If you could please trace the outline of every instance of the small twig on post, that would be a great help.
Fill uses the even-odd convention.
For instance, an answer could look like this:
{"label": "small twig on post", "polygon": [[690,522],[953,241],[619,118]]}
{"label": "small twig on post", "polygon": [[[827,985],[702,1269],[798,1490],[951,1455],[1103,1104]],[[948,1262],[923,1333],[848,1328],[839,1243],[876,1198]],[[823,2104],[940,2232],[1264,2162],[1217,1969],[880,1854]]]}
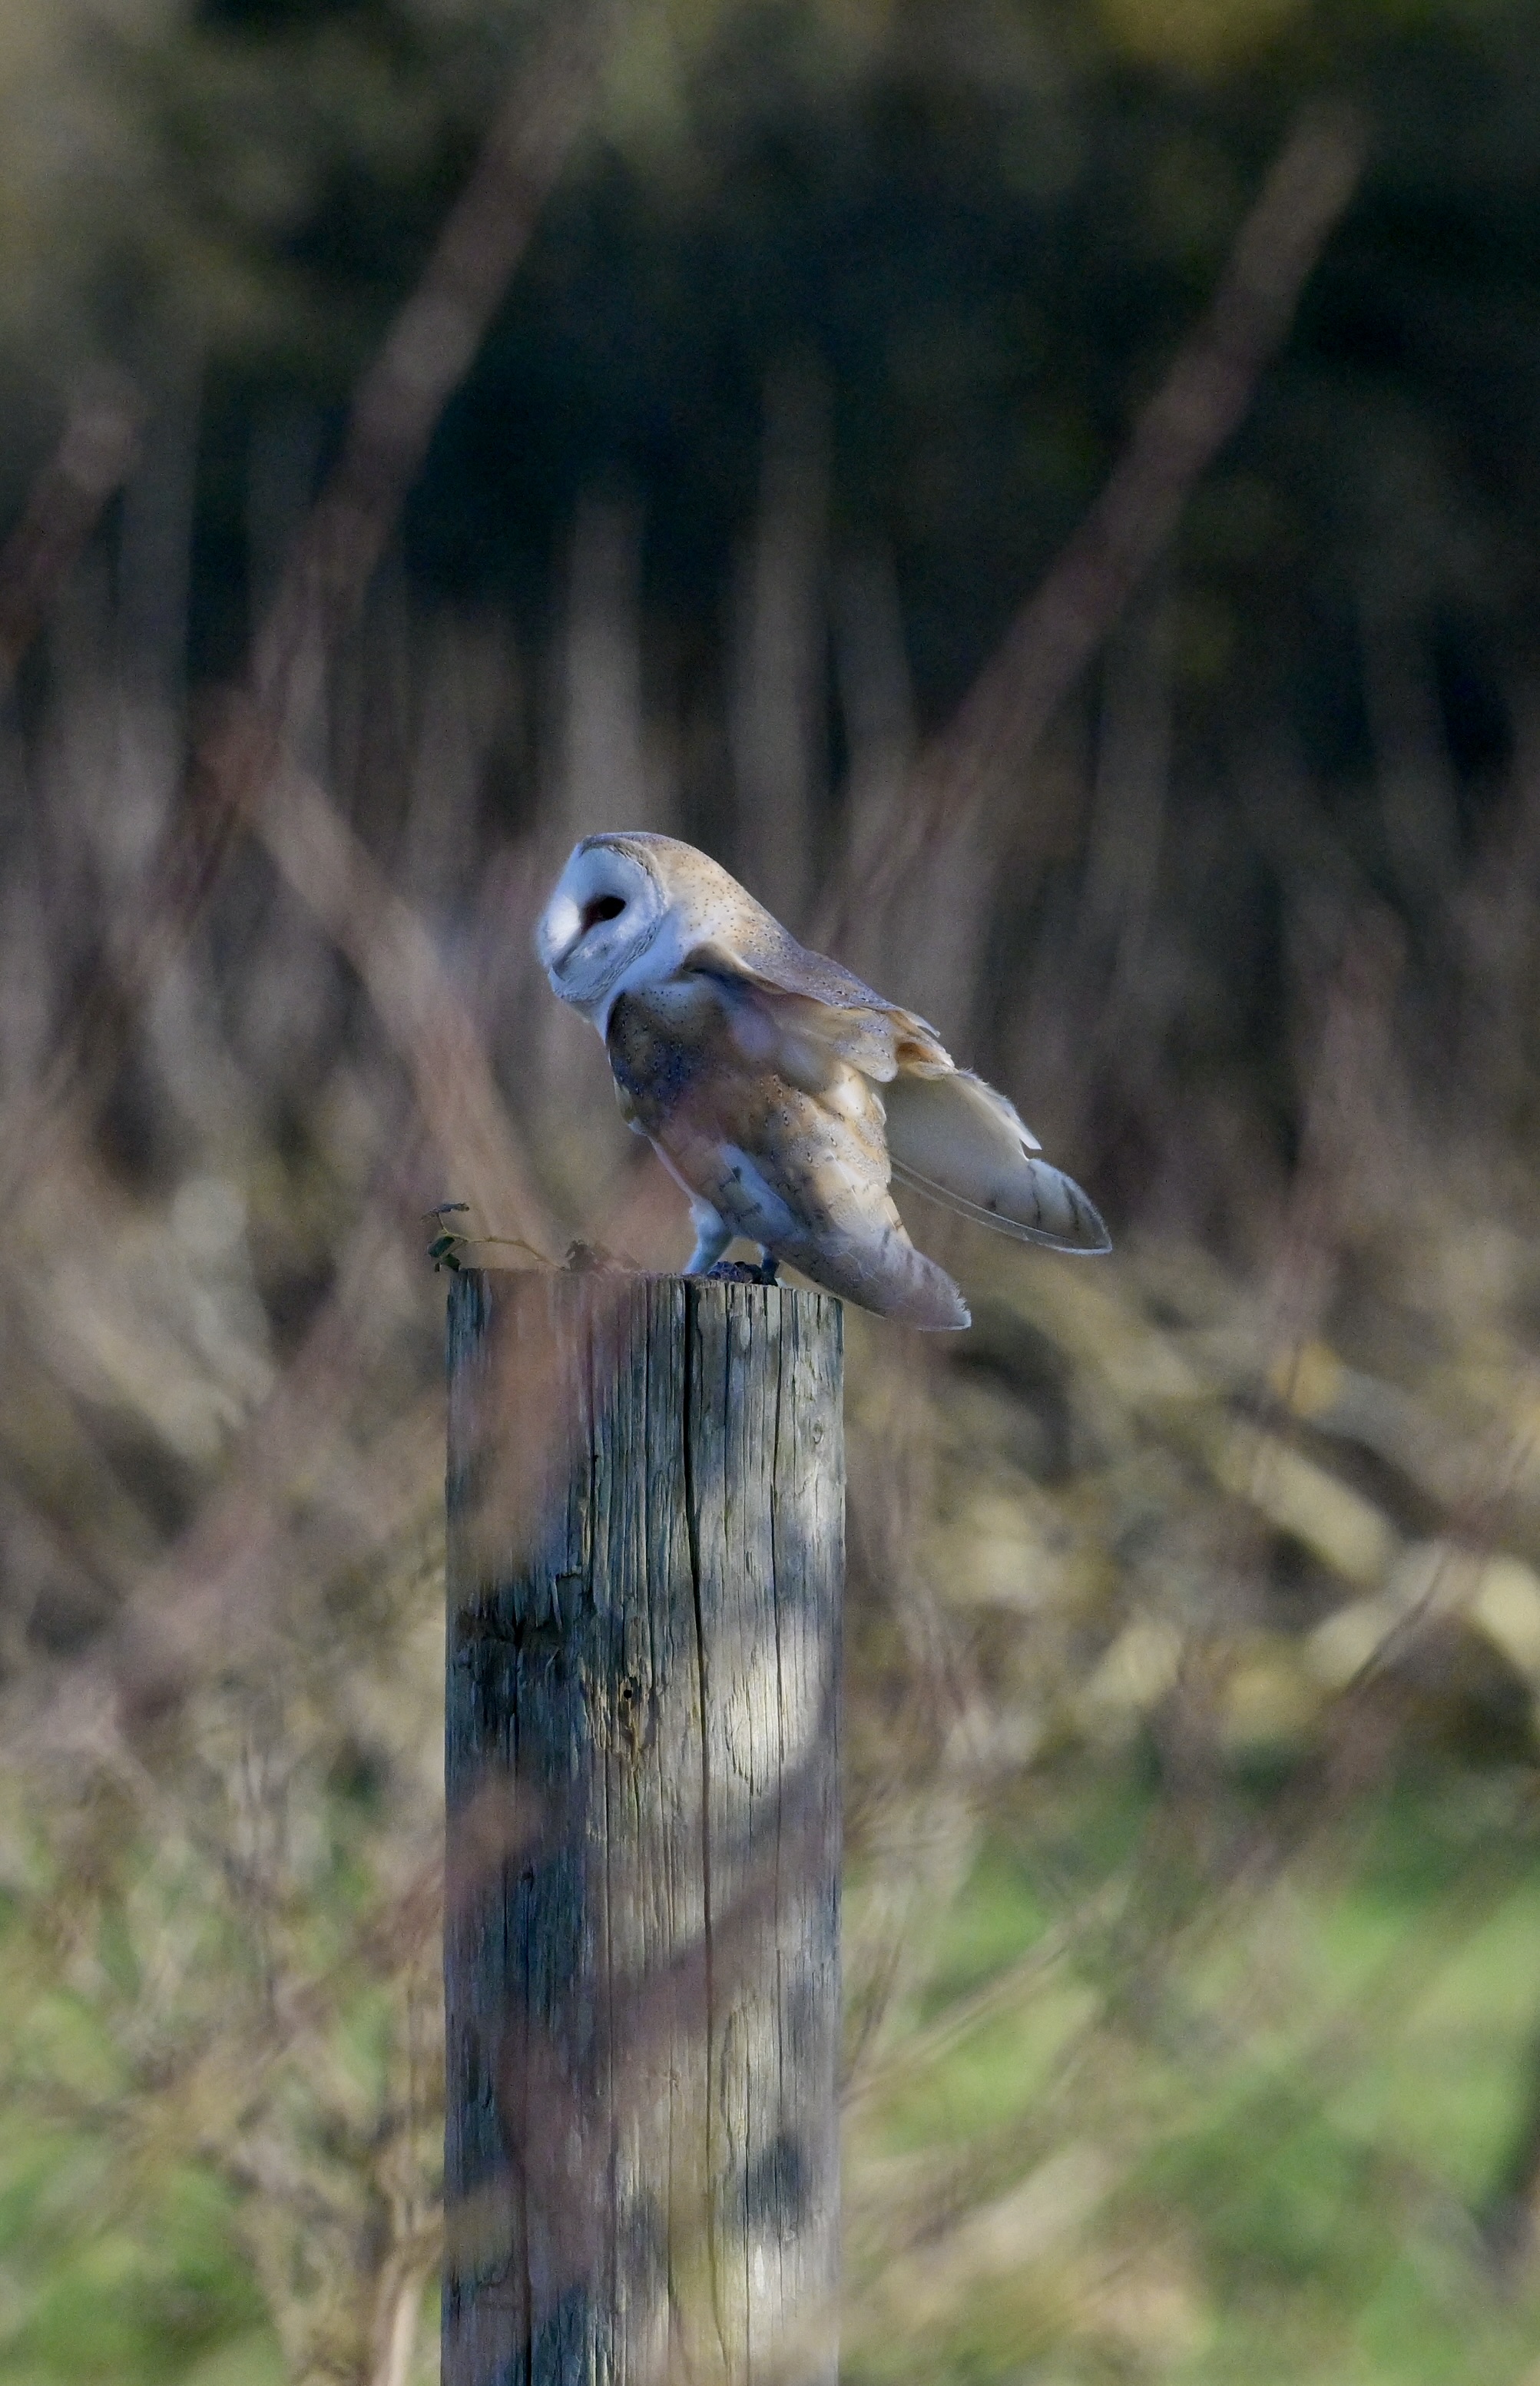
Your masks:
{"label": "small twig on post", "polygon": [[598,1272],[465,1272],[451,1278],[446,1767],[448,1802],[445,2386],[603,2386],[620,2379],[832,2386],[836,2371],[839,1813],[837,1681],[843,1541],[840,1308],[826,1296],[778,1287]]}

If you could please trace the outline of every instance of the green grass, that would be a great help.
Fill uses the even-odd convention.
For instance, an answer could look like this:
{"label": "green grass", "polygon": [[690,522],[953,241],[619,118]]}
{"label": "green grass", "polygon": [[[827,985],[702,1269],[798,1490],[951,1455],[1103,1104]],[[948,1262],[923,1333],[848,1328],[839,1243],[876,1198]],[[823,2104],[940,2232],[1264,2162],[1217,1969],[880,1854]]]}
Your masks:
{"label": "green grass", "polygon": [[107,2131],[69,2125],[30,2126],[12,2116],[0,2150],[0,2377],[10,2386],[137,2386],[140,2380],[197,2381],[197,2386],[274,2386],[283,2376],[278,2348],[234,2228],[231,2195],[211,2170],[197,2164],[131,2162]]}
{"label": "green grass", "polygon": [[[1477,2215],[1501,2175],[1520,2124],[1540,2012],[1540,1854],[1522,1781],[1475,1777],[1404,1782],[1383,1799],[1350,1854],[1292,1865],[1285,1881],[1196,1915],[1176,1883],[1168,1942],[1158,1928],[1161,1857],[1148,1843],[1132,1857],[1129,1904],[1140,1916],[1136,1971],[1121,1977],[1097,1936],[912,2076],[901,2077],[860,2126],[864,2144],[900,2156],[937,2143],[977,2151],[980,2197],[1001,2196],[1013,2131],[1027,2172],[1061,2139],[1104,2149],[1111,2183],[1094,2216],[1046,2255],[1025,2252],[1020,2272],[964,2280],[950,2323],[913,2345],[859,2349],[851,2379],[933,2380],[942,2385],[1158,2378],[1186,2386],[1520,2386],[1540,2361],[1540,2296],[1501,2287],[1478,2237]],[[1056,1911],[1042,1877],[1065,1877],[1056,1824],[1041,1872],[1028,1811],[987,1845],[938,1940],[928,2018],[1039,1943]],[[1174,2342],[1100,2325],[1097,2302],[1116,2305],[1118,2264],[1180,2279],[1186,2309]],[[1078,1895],[1138,1852],[1147,1807],[1131,1780],[1121,1829],[1096,1821],[1103,1865],[1083,1863]],[[1047,2342],[1036,2265],[1072,2285]]]}
{"label": "green grass", "polygon": [[[1107,2179],[1064,2230],[937,2300],[909,2329],[895,2322],[851,2343],[846,2377],[876,2386],[1114,2386],[1151,2379],[1189,2386],[1521,2386],[1540,2358],[1540,2301],[1502,2292],[1480,2249],[1474,2216],[1500,2176],[1518,2126],[1540,2008],[1540,1866],[1523,1786],[1514,1776],[1403,1781],[1344,1847],[1290,1865],[1283,1881],[1203,1903],[1152,1824],[1149,1789],[1133,1777],[1045,1784],[984,1844],[962,1895],[933,1921],[934,1960],[916,2027],[940,2025],[934,2057],[895,2073],[857,2116],[848,2159],[853,2209],[870,2159],[977,2158],[976,2199],[1002,2204],[1041,2166],[1093,2148]],[[157,2155],[136,2116],[100,2000],[130,2006],[144,1993],[131,1946],[106,1934],[91,1994],[55,1988],[6,2016],[14,2106],[0,2142],[0,2378],[8,2386],[277,2386],[282,2365],[241,2238],[233,2195],[211,2164]],[[1125,1883],[1125,1908],[972,2026],[947,2035],[946,2016],[1038,1946],[1086,1897]],[[370,2070],[385,2017],[365,1986],[348,2032],[354,2061]],[[14,1989],[24,1974],[6,1954],[16,1912],[0,1926],[0,1960]],[[1170,1931],[1159,1928],[1163,1885],[1171,1890]]]}

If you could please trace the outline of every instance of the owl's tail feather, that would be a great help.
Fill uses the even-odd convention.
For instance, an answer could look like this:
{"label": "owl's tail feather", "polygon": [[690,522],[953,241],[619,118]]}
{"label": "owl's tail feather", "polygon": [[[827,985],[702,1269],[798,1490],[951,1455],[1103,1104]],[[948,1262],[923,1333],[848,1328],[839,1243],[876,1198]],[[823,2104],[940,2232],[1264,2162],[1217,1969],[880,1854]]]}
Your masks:
{"label": "owl's tail feather", "polygon": [[925,1331],[962,1330],[971,1325],[970,1313],[955,1282],[935,1263],[916,1249],[901,1227],[890,1226],[870,1238],[825,1233],[815,1239],[778,1242],[775,1254],[820,1287],[898,1323]]}

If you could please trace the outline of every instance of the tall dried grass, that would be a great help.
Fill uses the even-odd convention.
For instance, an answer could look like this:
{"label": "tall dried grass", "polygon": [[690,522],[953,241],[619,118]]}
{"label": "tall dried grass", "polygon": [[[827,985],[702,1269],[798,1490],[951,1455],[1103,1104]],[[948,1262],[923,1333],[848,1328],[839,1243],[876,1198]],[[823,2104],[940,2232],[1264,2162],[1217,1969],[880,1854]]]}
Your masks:
{"label": "tall dried grass", "polygon": [[[1156,557],[1182,494],[1234,414],[1236,351],[1220,309],[1164,395],[1182,438],[1151,460],[1160,400],[1091,541],[1117,567],[1087,577],[1085,541],[950,742],[916,761],[891,570],[882,555],[839,553],[823,510],[821,394],[796,358],[768,395],[762,509],[723,625],[724,769],[704,796],[687,764],[699,727],[649,710],[638,521],[597,491],[571,527],[560,630],[536,652],[505,619],[423,607],[388,552],[389,516],[432,414],[369,447],[423,295],[364,392],[350,460],[281,579],[245,687],[188,718],[180,623],[76,524],[0,746],[6,1224],[0,1444],[6,2093],[27,2176],[46,2177],[0,2323],[39,2377],[66,2247],[115,2247],[150,2279],[169,2204],[200,2180],[250,2263],[252,2326],[276,2338],[286,2375],[398,2386],[432,2368],[420,2317],[438,2248],[442,1415],[438,1295],[421,1213],[446,1197],[556,1261],[570,1236],[676,1263],[685,1247],[676,1196],[620,1127],[593,1038],[550,1003],[532,960],[531,923],[555,861],[624,792],[625,823],[680,828],[737,863],[978,1058],[1108,1197],[1121,1255],[1093,1273],[916,1218],[968,1283],[979,1325],[955,1350],[852,1320],[847,2367],[852,2377],[1170,2378],[1203,2370],[1224,2317],[1207,2238],[1225,2166],[1197,2167],[1178,2194],[1161,2165],[1223,2116],[1238,2196],[1252,2165],[1283,2164],[1403,2030],[1464,1936],[1520,1911],[1540,1690],[1540,1412],[1526,1235],[1534,950],[1534,758],[1523,738],[1489,839],[1467,860],[1437,817],[1438,776],[1388,740],[1380,789],[1434,948],[1409,958],[1405,933],[1334,840],[1320,793],[1273,756],[1240,752],[1223,775],[1185,757],[1174,728],[1179,565],[1147,584],[1101,669],[1095,704],[1070,703],[1075,673]],[[1344,1975],[1321,1918],[1361,1866],[1388,1785],[1429,1738],[1481,1728],[1511,1760],[1484,1776],[1487,1840],[1403,1937]],[[1518,2279],[1535,2189],[1534,2117],[1513,2109],[1509,2171],[1460,2207],[1432,2144],[1365,2134],[1356,2195],[1375,2207],[1338,2226],[1371,2269],[1408,2249],[1459,2264],[1502,2377],[1524,2354],[1483,2242]],[[1250,1044],[1225,1021],[1246,973],[1246,875],[1282,890],[1275,1009]],[[1230,286],[1255,374],[1309,260],[1258,251],[1255,223]],[[982,1864],[1033,1885],[1041,1928],[970,1954],[958,1933]],[[1321,238],[1351,165],[1341,129],[1307,128],[1282,177],[1315,158]],[[458,355],[510,269],[482,259]],[[832,704],[850,759],[842,785],[819,729]],[[1386,721],[1406,723],[1388,644],[1378,656]]]}

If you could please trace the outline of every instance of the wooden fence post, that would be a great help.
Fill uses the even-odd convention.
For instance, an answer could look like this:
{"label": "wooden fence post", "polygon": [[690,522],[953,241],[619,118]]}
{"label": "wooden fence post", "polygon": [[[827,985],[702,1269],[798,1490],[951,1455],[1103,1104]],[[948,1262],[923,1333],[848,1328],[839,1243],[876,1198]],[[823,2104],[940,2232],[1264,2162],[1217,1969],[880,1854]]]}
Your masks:
{"label": "wooden fence post", "polygon": [[838,1673],[844,1491],[841,1308],[832,1298],[787,1288],[622,1274],[465,1273],[452,1279],[449,1306],[446,2001],[447,2062],[444,2386],[833,2386],[837,2369],[839,1889]]}

